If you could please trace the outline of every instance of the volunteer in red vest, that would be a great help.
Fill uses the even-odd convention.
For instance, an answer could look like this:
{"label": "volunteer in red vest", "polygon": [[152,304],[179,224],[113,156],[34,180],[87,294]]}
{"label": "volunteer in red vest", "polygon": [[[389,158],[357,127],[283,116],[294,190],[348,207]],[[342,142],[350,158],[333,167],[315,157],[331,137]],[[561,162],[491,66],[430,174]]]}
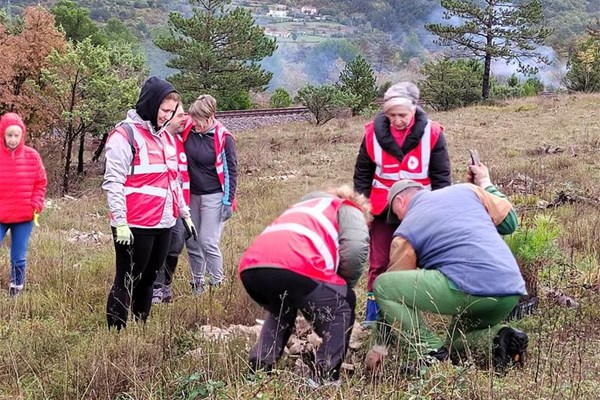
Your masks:
{"label": "volunteer in red vest", "polygon": [[401,82],[390,87],[384,95],[383,112],[377,115],[375,119],[365,125],[365,133],[356,162],[354,173],[354,189],[369,198],[374,219],[370,227],[370,248],[366,320],[363,325],[368,326],[377,319],[377,306],[372,291],[373,283],[377,277],[387,269],[391,242],[397,225],[393,224],[386,224],[387,198],[390,187],[400,179],[411,179],[420,183],[427,189],[434,190],[449,186],[451,182],[450,163],[442,125],[428,119],[426,114],[417,105],[419,98],[419,89],[412,82]]}
{"label": "volunteer in red vest", "polygon": [[[171,234],[171,242],[164,265],[160,269],[154,285],[152,304],[169,303],[172,301],[173,293],[171,285],[178,262],[179,257],[184,246],[186,239],[190,238],[191,234],[183,222],[182,218],[178,218],[176,224],[173,226]],[[191,123],[184,110],[182,102],[180,102],[174,115],[165,128],[174,138],[177,146],[178,174],[178,180],[181,186],[186,204],[189,206],[190,198],[190,189],[189,176],[187,168],[187,157],[185,153],[183,142],[183,133],[185,129],[191,129]]]}
{"label": "volunteer in red vest", "polygon": [[40,156],[36,150],[25,145],[26,128],[20,116],[14,113],[6,113],[0,120],[0,245],[9,230],[11,236],[10,259],[10,284],[8,290],[9,296],[13,298],[17,297],[24,287],[26,271],[28,242],[34,225],[37,225],[37,219],[43,208],[47,182],[45,170]]}
{"label": "volunteer in red vest", "polygon": [[224,224],[233,214],[237,184],[237,158],[234,136],[215,117],[217,102],[211,95],[201,95],[191,105],[188,112],[192,126],[191,130],[184,131],[184,145],[187,156],[191,195],[190,206],[192,220],[198,230],[198,241],[190,240],[186,241],[192,278],[191,283],[193,294],[200,295],[205,291],[205,274],[208,270],[210,288],[222,285],[224,280],[223,258],[220,249],[220,241]]}
{"label": "volunteer in red vest", "polygon": [[282,355],[285,346],[293,330],[298,310],[311,322],[315,332],[323,340],[317,351],[315,364],[311,366],[316,378],[326,381],[339,380],[341,365],[346,353],[355,315],[356,298],[353,289],[361,276],[368,252],[368,222],[371,218],[368,200],[345,186],[328,192],[314,192],[307,195],[298,203],[292,206],[263,231],[243,254],[239,267],[239,276],[249,296],[269,312],[257,342],[251,350],[250,363],[252,370],[271,370]]}
{"label": "volunteer in red vest", "polygon": [[163,127],[172,118],[180,100],[179,95],[171,84],[159,77],[151,77],[143,85],[136,107],[128,112],[127,118],[116,126],[109,136],[106,146],[106,164],[103,187],[107,194],[110,218],[116,255],[116,276],[107,301],[107,327],[125,328],[130,307],[135,320],[145,322],[150,312],[154,283],[159,269],[165,262],[171,239],[171,229],[180,215],[189,222],[190,229],[194,230],[178,179],[178,159],[175,139]]}

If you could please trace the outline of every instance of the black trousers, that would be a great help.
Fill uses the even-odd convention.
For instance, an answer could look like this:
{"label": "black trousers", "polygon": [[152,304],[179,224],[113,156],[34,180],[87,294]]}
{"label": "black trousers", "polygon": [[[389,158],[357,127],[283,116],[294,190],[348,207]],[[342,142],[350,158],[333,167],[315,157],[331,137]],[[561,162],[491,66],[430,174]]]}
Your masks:
{"label": "black trousers", "polygon": [[[159,269],[165,261],[169,248],[171,237],[171,228],[163,229],[147,229],[131,228],[134,238],[133,245],[122,245],[114,242],[116,261],[116,273],[114,282],[108,296],[107,305],[107,319],[108,327],[124,328],[127,323],[129,308],[136,320],[146,321],[150,311],[152,298],[153,285]],[[116,238],[116,229],[113,227],[113,237]]]}
{"label": "black trousers", "polygon": [[248,294],[258,303],[269,312],[257,342],[251,350],[250,363],[252,368],[270,370],[283,353],[286,344],[294,329],[297,313],[299,310],[312,325],[315,333],[323,340],[317,351],[313,370],[318,378],[339,379],[341,365],[345,357],[355,317],[356,297],[351,287],[323,283],[287,270],[263,267],[247,269],[241,273],[241,280]]}

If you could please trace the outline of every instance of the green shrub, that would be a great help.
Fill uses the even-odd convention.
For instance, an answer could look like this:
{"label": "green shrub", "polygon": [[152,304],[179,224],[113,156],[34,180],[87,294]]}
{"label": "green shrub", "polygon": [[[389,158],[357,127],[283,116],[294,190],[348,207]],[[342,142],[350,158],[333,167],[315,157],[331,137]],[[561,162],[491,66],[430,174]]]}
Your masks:
{"label": "green shrub", "polygon": [[481,101],[482,97],[481,89],[482,85],[483,67],[479,61],[473,60],[455,60],[444,59],[444,60],[429,62],[425,63],[421,71],[426,78],[419,83],[421,91],[421,98],[436,110],[449,110],[455,108],[467,106]]}
{"label": "green shrub", "polygon": [[352,114],[356,115],[360,113],[366,108],[372,105],[373,101],[378,97],[378,89],[375,76],[373,70],[366,60],[361,55],[355,59],[347,64],[346,68],[342,71],[339,77],[340,89],[347,93],[356,97],[356,101],[352,107]]}
{"label": "green shrub", "polygon": [[518,262],[526,283],[526,286],[529,296],[533,297],[537,296],[537,289],[540,271],[543,267],[556,261],[559,253],[558,246],[556,241],[560,233],[560,227],[552,217],[545,215],[537,215],[530,224],[526,224],[519,227],[516,232],[509,236],[505,236],[505,240]]}
{"label": "green shrub", "polygon": [[299,90],[298,94],[295,100],[308,108],[315,118],[316,125],[322,125],[335,117],[337,113],[341,112],[345,108],[353,108],[358,101],[356,96],[346,92],[333,85],[324,85],[316,87],[311,85],[307,85]]}
{"label": "green shrub", "polygon": [[220,94],[217,98],[218,104],[220,110],[243,110],[252,108],[252,101],[249,93],[244,91],[232,93],[226,93]]}
{"label": "green shrub", "polygon": [[589,37],[581,41],[578,45],[569,61],[567,73],[564,80],[568,90],[588,92],[595,92],[600,91],[600,41],[593,37]]}
{"label": "green shrub", "polygon": [[288,92],[283,88],[279,88],[274,91],[273,95],[269,98],[269,108],[282,108],[289,107],[292,102],[291,98]]}

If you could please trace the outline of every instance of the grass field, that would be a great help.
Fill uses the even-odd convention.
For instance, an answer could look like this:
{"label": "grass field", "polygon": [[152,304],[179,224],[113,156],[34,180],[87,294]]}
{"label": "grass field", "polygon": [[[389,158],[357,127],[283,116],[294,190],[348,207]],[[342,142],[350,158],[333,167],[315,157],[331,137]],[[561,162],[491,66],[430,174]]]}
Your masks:
{"label": "grass field", "polygon": [[[357,363],[355,371],[341,386],[314,390],[289,369],[251,381],[245,380],[247,352],[254,338],[241,335],[219,340],[207,338],[201,326],[253,325],[256,318],[263,318],[260,309],[246,296],[235,276],[237,261],[249,242],[278,214],[307,191],[350,182],[365,119],[335,122],[319,127],[298,123],[237,133],[240,172],[239,211],[226,225],[222,243],[228,279],[224,289],[193,298],[189,289],[187,263],[182,261],[174,281],[175,303],[155,306],[146,326],[131,324],[121,333],[106,331],[104,303],[114,275],[114,254],[109,233],[106,203],[99,176],[89,178],[88,189],[74,199],[52,199],[31,239],[26,289],[17,300],[8,299],[8,240],[3,244],[0,256],[0,287],[5,288],[0,296],[0,399],[291,399],[597,399],[600,388],[600,334],[597,328],[600,315],[598,286],[599,282],[600,236],[600,95],[532,98],[493,106],[481,106],[429,115],[445,126],[455,182],[464,181],[469,148],[476,148],[491,171],[492,179],[513,200],[525,228],[540,215],[552,220],[559,231],[556,252],[539,264],[541,306],[536,314],[515,323],[530,334],[530,349],[525,368],[499,376],[468,363],[460,365],[440,364],[420,377],[403,377],[391,363],[382,379],[374,380],[363,372],[360,360],[366,348],[351,354],[348,361]],[[560,307],[545,295],[552,290],[560,290],[578,300],[578,308]],[[358,290],[360,320],[364,307],[364,278]]]}

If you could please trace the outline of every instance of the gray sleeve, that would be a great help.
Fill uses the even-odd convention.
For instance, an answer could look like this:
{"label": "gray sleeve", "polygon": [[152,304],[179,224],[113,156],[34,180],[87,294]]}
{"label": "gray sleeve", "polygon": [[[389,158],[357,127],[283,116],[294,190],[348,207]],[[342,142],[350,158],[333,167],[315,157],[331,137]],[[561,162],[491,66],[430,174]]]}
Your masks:
{"label": "gray sleeve", "polygon": [[182,188],[180,184],[178,184],[177,186],[176,184],[177,190],[177,198],[179,199],[178,204],[178,206],[179,216],[183,218],[187,218],[191,216],[189,207],[186,205],[184,197]]}
{"label": "gray sleeve", "polygon": [[111,216],[111,225],[114,226],[127,223],[126,215],[125,182],[130,169],[133,156],[130,145],[125,137],[119,134],[111,134],[107,142],[105,156],[106,160],[104,178],[102,188],[107,194],[108,206]]}
{"label": "gray sleeve", "polygon": [[352,206],[344,205],[338,210],[339,234],[339,262],[338,273],[352,288],[356,285],[362,274],[368,257],[369,241],[369,234],[368,227],[362,212],[358,209]]}

